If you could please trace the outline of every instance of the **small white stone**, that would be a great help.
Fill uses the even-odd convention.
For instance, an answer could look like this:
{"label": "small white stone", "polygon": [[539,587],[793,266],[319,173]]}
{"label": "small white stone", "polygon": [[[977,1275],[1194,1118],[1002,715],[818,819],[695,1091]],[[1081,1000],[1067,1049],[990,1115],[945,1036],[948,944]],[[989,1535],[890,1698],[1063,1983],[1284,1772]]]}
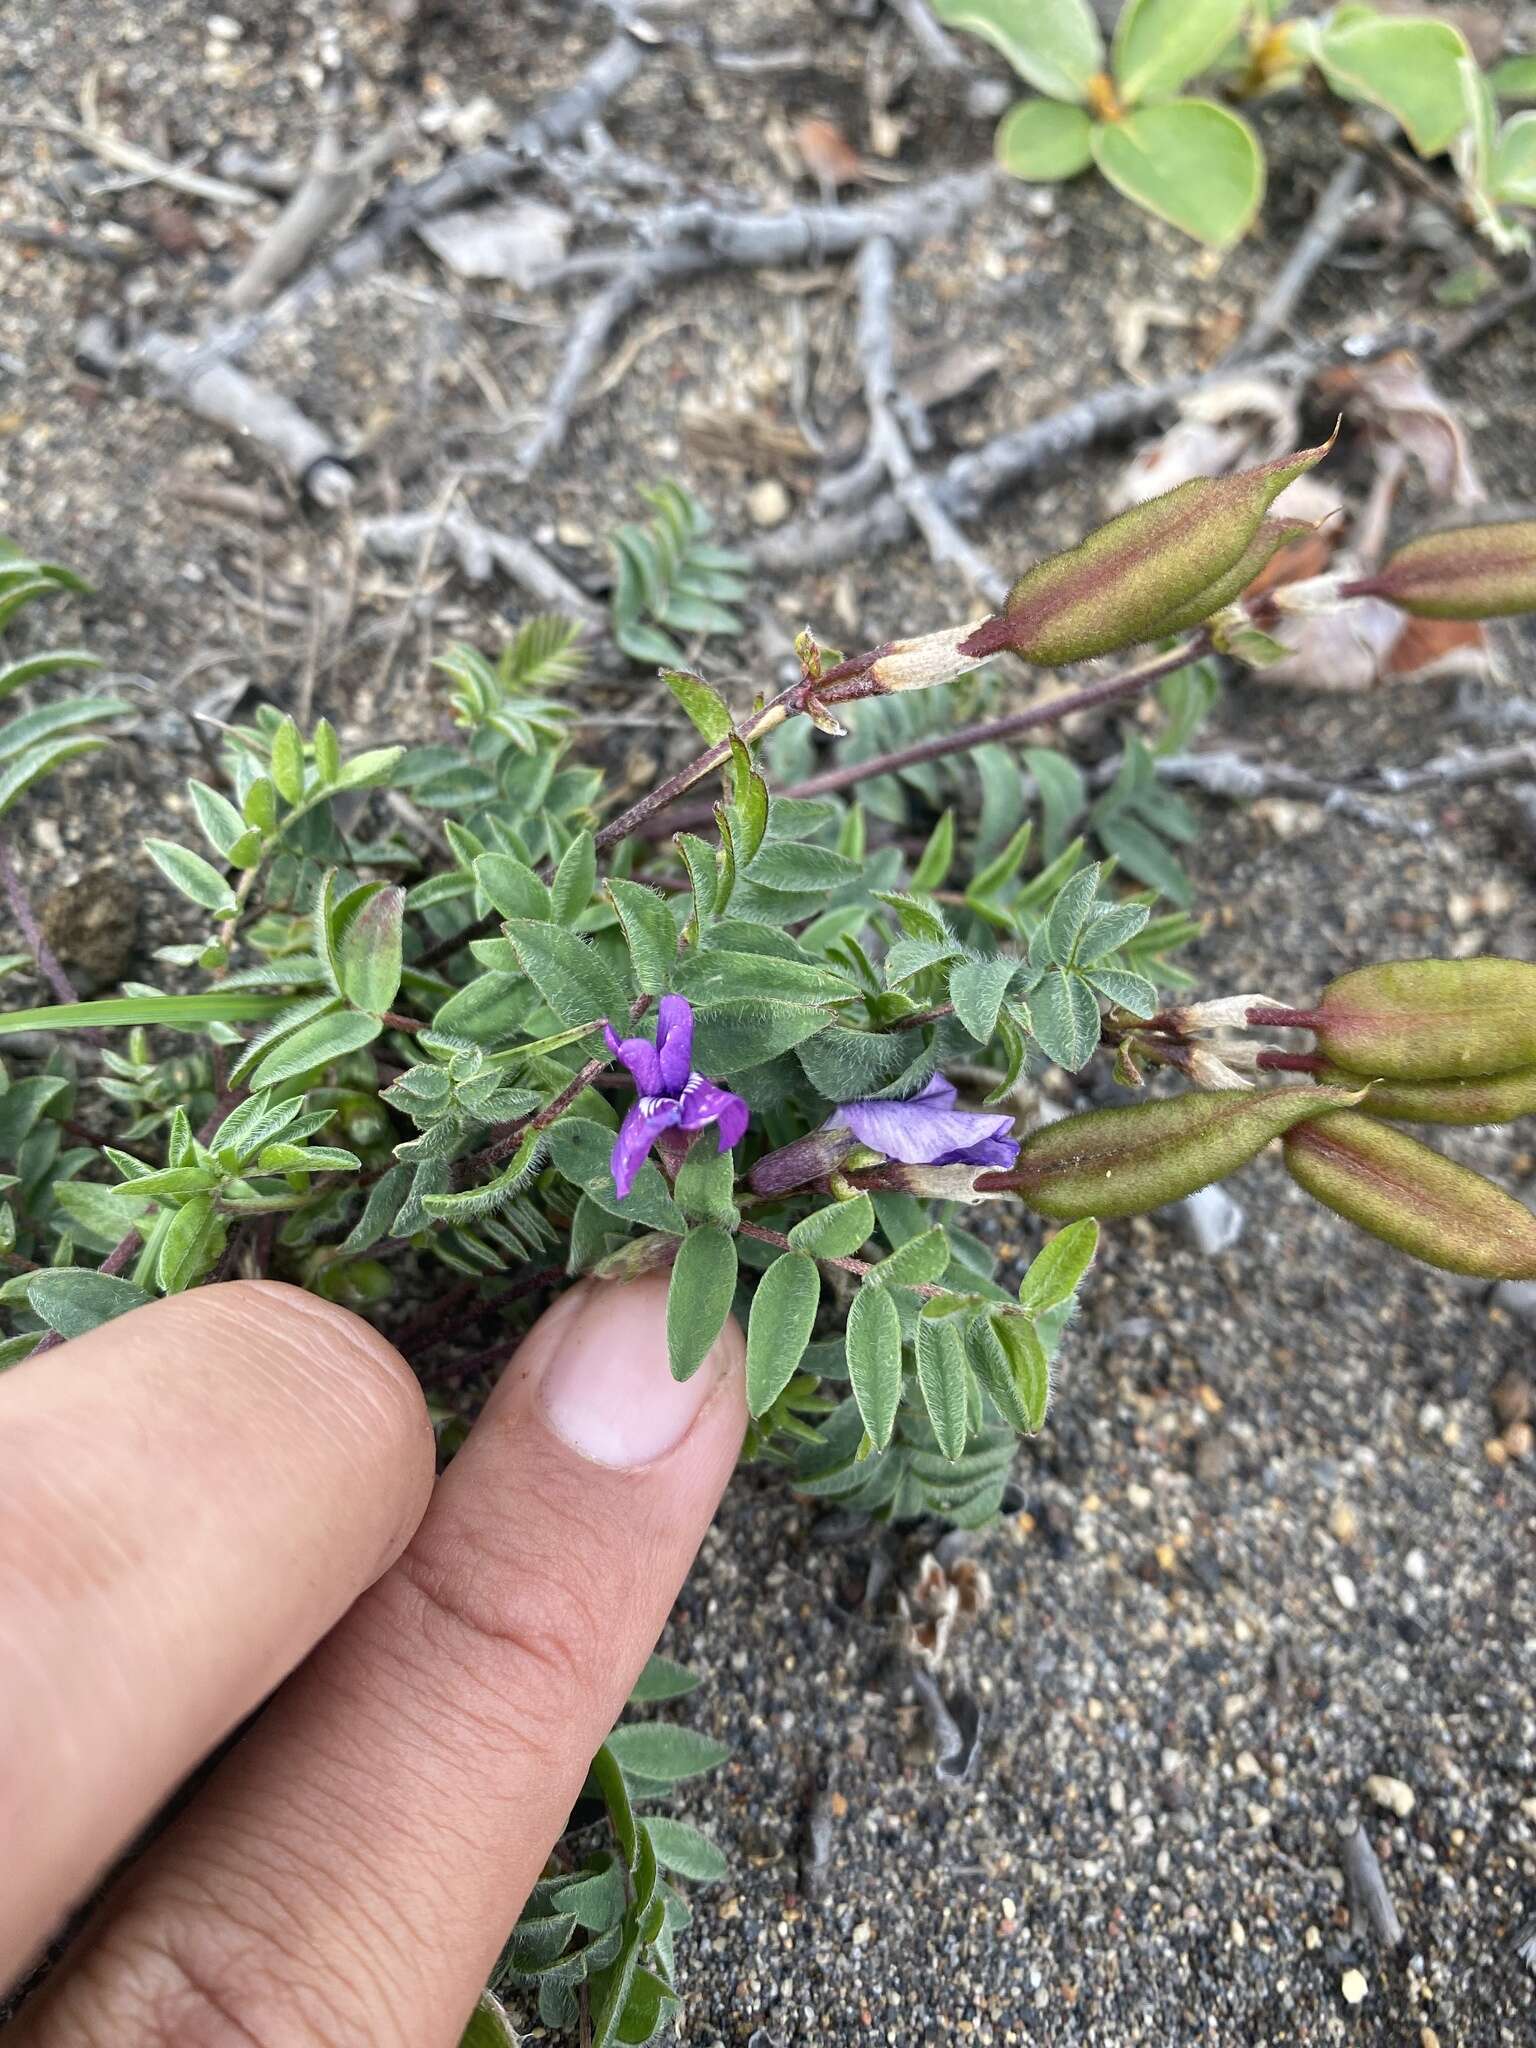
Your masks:
{"label": "small white stone", "polygon": [[1240,1778],[1249,1779],[1258,1777],[1262,1775],[1261,1767],[1257,1759],[1250,1750],[1239,1751],[1234,1763],[1235,1771]]}
{"label": "small white stone", "polygon": [[1353,1580],[1345,1573],[1334,1573],[1331,1579],[1331,1585],[1335,1597],[1346,1612],[1354,1612],[1358,1605],[1358,1593]]}
{"label": "small white stone", "polygon": [[768,478],[755,483],[748,492],[747,501],[748,512],[755,525],[765,528],[776,527],[788,517],[791,507],[790,496],[785,486],[776,479]]}
{"label": "small white stone", "polygon": [[1247,1938],[1246,1931],[1241,1921],[1234,1918],[1231,1922],[1229,1932],[1232,1945],[1239,1948],[1246,1946]]}
{"label": "small white stone", "polygon": [[1423,1583],[1428,1575],[1427,1559],[1422,1551],[1416,1548],[1411,1550],[1405,1555],[1403,1566],[1405,1576],[1415,1583]]}
{"label": "small white stone", "polygon": [[1401,1779],[1386,1774],[1373,1774],[1366,1780],[1365,1793],[1378,1805],[1390,1811],[1400,1819],[1406,1819],[1414,1810],[1415,1796],[1413,1789]]}
{"label": "small white stone", "polygon": [[243,24],[229,15],[216,13],[207,17],[204,24],[207,35],[228,42],[238,41],[244,33]]}
{"label": "small white stone", "polygon": [[1352,2006],[1358,2006],[1365,2000],[1368,1988],[1367,1981],[1363,1973],[1356,1968],[1344,1972],[1340,1982],[1340,1991],[1345,2002]]}
{"label": "small white stone", "polygon": [[852,1945],[856,1948],[863,1948],[868,1946],[872,1940],[874,1931],[871,1923],[867,1919],[857,1924],[853,1930],[851,1937]]}

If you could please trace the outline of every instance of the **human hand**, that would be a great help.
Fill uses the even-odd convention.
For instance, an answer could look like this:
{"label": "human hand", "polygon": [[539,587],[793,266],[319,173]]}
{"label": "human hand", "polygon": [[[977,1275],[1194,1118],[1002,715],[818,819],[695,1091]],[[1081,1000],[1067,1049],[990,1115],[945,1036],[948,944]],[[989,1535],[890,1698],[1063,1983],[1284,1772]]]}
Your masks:
{"label": "human hand", "polygon": [[730,1323],[695,1378],[680,1386],[667,1371],[665,1277],[573,1288],[543,1316],[513,1357],[467,1442],[434,1488],[432,1434],[417,1382],[386,1340],[348,1312],[287,1286],[237,1281],[144,1307],[0,1378],[0,1985],[9,1982],[167,1795],[275,1687],[275,1696],[152,1847],[120,1876],[54,1973],[6,2035],[19,2048],[118,2048],[152,2042],[297,2048],[451,2048],[665,1620],[733,1466],[745,1425],[741,1333]]}

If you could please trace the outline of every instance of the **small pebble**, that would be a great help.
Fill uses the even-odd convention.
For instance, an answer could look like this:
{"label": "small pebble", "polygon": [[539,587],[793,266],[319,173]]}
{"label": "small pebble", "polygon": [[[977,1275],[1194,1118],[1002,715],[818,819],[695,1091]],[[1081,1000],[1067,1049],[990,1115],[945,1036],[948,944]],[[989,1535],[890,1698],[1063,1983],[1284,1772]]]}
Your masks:
{"label": "small pebble", "polygon": [[1359,1534],[1358,1519],[1354,1510],[1347,1502],[1341,1501],[1335,1505],[1330,1518],[1330,1528],[1336,1540],[1343,1546],[1353,1545]]}
{"label": "small pebble", "polygon": [[1536,1432],[1529,1421],[1520,1420],[1509,1424],[1502,1433],[1501,1441],[1508,1457],[1519,1461],[1529,1456],[1536,1441]]}
{"label": "small pebble", "polygon": [[1367,1796],[1380,1806],[1390,1811],[1400,1819],[1405,1819],[1412,1813],[1415,1803],[1415,1792],[1405,1781],[1389,1775],[1373,1774],[1366,1780],[1365,1789]]}
{"label": "small pebble", "polygon": [[1304,1930],[1303,1945],[1309,1951],[1316,1951],[1322,1945],[1322,1933],[1315,1925],[1310,1925]]}
{"label": "small pebble", "polygon": [[1530,1422],[1536,1412],[1536,1393],[1529,1378],[1516,1368],[1511,1367],[1501,1377],[1492,1390],[1491,1403],[1494,1414],[1501,1427],[1506,1429],[1513,1424]]}
{"label": "small pebble", "polygon": [[1367,1981],[1363,1973],[1357,1969],[1350,1969],[1343,1974],[1340,1984],[1341,1995],[1346,2003],[1352,2006],[1358,2006],[1365,2000],[1368,1988]]}
{"label": "small pebble", "polygon": [[1353,1580],[1345,1573],[1334,1573],[1331,1579],[1331,1585],[1335,1597],[1346,1612],[1354,1612],[1358,1605],[1358,1593]]}
{"label": "small pebble", "polygon": [[755,525],[764,528],[776,527],[787,518],[791,508],[790,496],[785,486],[776,479],[763,479],[753,485],[747,495],[748,512]]}

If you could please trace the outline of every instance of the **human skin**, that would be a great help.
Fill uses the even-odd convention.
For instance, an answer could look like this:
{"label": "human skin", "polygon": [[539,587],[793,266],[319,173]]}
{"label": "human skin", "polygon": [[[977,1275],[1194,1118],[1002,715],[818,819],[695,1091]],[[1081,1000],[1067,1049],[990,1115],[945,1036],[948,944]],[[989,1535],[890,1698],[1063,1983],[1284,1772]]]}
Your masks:
{"label": "human skin", "polygon": [[74,1943],[4,2036],[9,2048],[236,2048],[451,2048],[665,1620],[732,1469],[745,1425],[742,1336],[731,1324],[693,1380],[679,1387],[667,1370],[664,1275],[572,1289],[546,1313],[511,1358],[470,1438],[435,1485],[432,1429],[410,1368],[375,1331],[342,1309],[275,1283],[229,1282],[148,1306],[0,1376],[0,1986],[16,1978],[182,1780],[259,1706],[261,1710],[176,1818],[109,1884]]}

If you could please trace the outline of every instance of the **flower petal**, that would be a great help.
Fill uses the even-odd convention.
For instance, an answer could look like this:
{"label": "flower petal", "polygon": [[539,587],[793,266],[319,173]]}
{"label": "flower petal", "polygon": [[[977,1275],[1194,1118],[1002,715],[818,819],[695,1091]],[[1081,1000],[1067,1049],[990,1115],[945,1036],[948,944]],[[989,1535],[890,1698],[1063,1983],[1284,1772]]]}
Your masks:
{"label": "flower petal", "polygon": [[612,1151],[610,1163],[618,1198],[622,1200],[628,1195],[652,1145],[662,1132],[679,1122],[680,1105],[674,1098],[663,1096],[641,1096],[625,1116]]}
{"label": "flower petal", "polygon": [[892,1159],[911,1164],[938,1163],[1011,1164],[1017,1149],[1009,1135],[1013,1120],[1006,1115],[983,1115],[954,1110],[954,1086],[936,1075],[921,1095],[904,1101],[871,1100],[841,1105],[835,1116],[852,1130],[858,1141]]}
{"label": "flower petal", "polygon": [[685,998],[675,995],[662,996],[658,1007],[656,1044],[659,1061],[660,1092],[679,1096],[690,1078],[694,1024],[692,1007]]}
{"label": "flower petal", "polygon": [[690,1076],[681,1096],[680,1129],[696,1131],[712,1123],[718,1124],[721,1134],[720,1151],[732,1149],[745,1133],[750,1117],[749,1107],[742,1098],[696,1072]]}
{"label": "flower petal", "polygon": [[647,1040],[637,1037],[618,1040],[609,1025],[604,1028],[610,1051],[626,1068],[634,1080],[639,1094],[643,1097],[678,1092],[663,1088],[656,1047]]}

